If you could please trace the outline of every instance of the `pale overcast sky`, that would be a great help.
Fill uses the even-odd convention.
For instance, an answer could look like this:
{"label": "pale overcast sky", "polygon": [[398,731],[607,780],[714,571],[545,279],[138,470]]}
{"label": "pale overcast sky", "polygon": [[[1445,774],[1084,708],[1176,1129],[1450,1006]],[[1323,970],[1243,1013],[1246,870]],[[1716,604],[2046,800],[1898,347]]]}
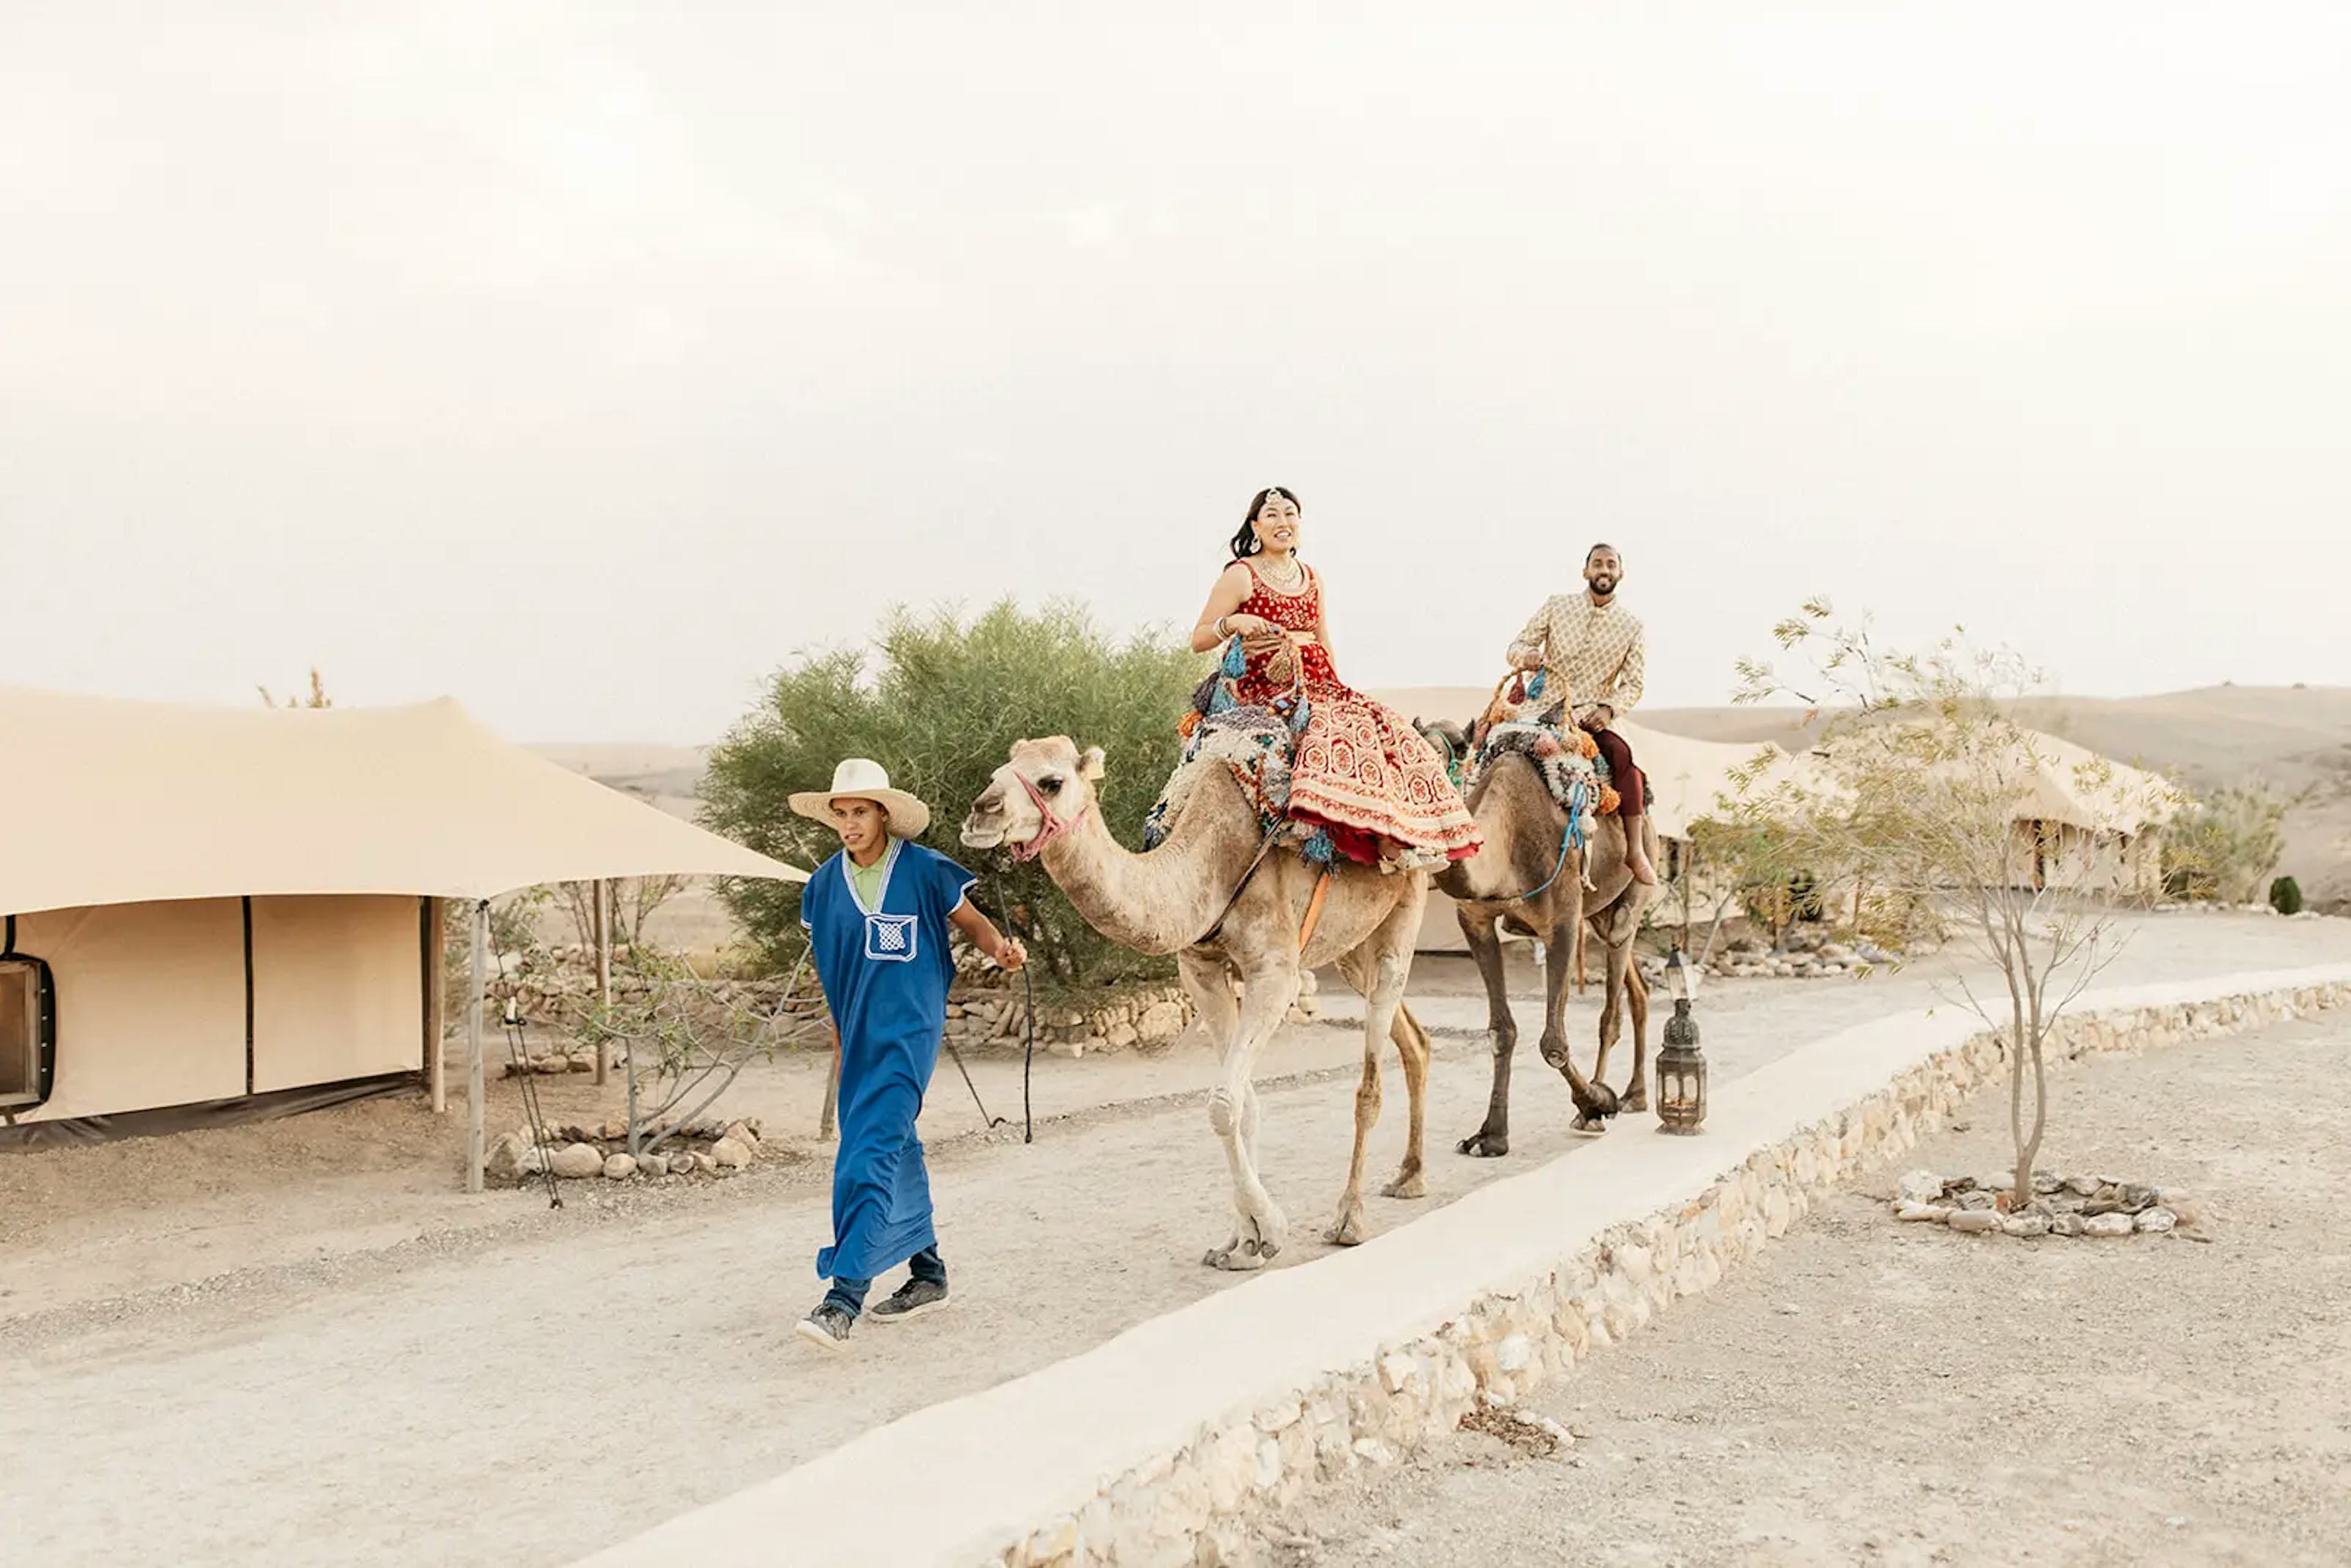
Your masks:
{"label": "pale overcast sky", "polygon": [[1814,591],[1920,636],[1952,620],[2022,647],[2077,692],[2115,695],[2216,682],[2350,684],[2351,7],[2315,5],[1370,5],[316,4],[0,2],[0,680],[130,695],[241,703],[318,663],[345,704],[455,695],[517,739],[707,739],[795,650],[860,635],[888,602],[1078,595],[1115,627],[1190,622],[1251,489],[1280,481],[1304,497],[1307,553],[1329,577],[1342,672],[1361,685],[1489,682],[1510,634],[1603,536],[1626,549],[1658,706],[1722,701],[1732,659]]}

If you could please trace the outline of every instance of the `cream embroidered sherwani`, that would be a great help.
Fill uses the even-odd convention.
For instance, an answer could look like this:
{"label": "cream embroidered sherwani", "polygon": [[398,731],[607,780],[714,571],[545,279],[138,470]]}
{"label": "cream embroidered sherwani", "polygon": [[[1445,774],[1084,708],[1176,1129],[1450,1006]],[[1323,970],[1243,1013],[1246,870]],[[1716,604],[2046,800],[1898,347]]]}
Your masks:
{"label": "cream embroidered sherwani", "polygon": [[1553,596],[1539,610],[1510,645],[1505,658],[1514,664],[1524,655],[1540,655],[1544,672],[1544,705],[1549,706],[1565,691],[1573,706],[1571,716],[1580,720],[1596,706],[1604,704],[1619,717],[1635,709],[1643,695],[1646,637],[1641,621],[1616,604],[1595,605],[1586,591]]}

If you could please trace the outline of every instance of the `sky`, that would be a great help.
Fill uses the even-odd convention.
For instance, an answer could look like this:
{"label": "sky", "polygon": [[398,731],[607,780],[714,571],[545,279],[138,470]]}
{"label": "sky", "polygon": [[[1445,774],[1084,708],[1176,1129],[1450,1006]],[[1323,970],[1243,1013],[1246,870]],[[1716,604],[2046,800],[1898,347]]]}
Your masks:
{"label": "sky", "polygon": [[317,665],[343,706],[453,695],[517,740],[705,742],[722,733],[797,653],[862,639],[889,605],[1082,599],[1111,629],[1189,629],[1255,488],[1296,489],[1343,674],[1362,687],[1490,683],[1510,637],[1601,538],[1626,552],[1625,601],[1649,625],[1650,706],[1718,704],[1775,621],[1816,592],[1917,643],[1954,623],[2026,653],[2070,693],[2115,696],[2221,683],[2351,685],[2351,9],[2336,5],[1053,5],[183,4],[0,1],[0,681],[158,699],[247,704]]}

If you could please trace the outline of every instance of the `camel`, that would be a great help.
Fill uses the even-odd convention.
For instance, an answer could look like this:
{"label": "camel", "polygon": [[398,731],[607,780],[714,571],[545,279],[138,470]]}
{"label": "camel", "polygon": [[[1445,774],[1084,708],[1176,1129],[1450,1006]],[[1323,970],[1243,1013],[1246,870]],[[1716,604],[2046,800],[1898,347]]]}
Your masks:
{"label": "camel", "polygon": [[[1499,934],[1506,927],[1544,942],[1548,955],[1542,1058],[1566,1078],[1577,1112],[1574,1131],[1596,1134],[1620,1111],[1646,1110],[1647,989],[1631,956],[1642,914],[1657,891],[1635,883],[1625,862],[1625,833],[1619,816],[1601,816],[1586,850],[1587,864],[1562,852],[1567,820],[1531,759],[1506,752],[1489,765],[1468,802],[1484,840],[1479,852],[1438,873],[1434,884],[1458,903],[1458,917],[1489,993],[1493,1076],[1488,1112],[1480,1129],[1456,1145],[1461,1154],[1493,1158],[1508,1154],[1510,1077],[1518,1032],[1506,988]],[[1577,926],[1585,925],[1606,950],[1606,965],[1597,1061],[1588,1081],[1573,1063],[1564,1018]],[[1634,1055],[1629,1086],[1621,1099],[1604,1082],[1609,1052],[1619,1037],[1626,1010],[1632,1019]],[[1415,724],[1420,732],[1457,757],[1468,749],[1465,731],[1449,721]],[[1653,864],[1660,853],[1652,814],[1640,818]]]}
{"label": "camel", "polygon": [[[1115,841],[1095,807],[1093,787],[1103,775],[1102,752],[1061,737],[1019,741],[970,810],[960,833],[965,845],[1036,857],[1092,927],[1140,953],[1177,956],[1183,983],[1208,1035],[1221,1043],[1221,1076],[1210,1097],[1209,1120],[1228,1158],[1233,1187],[1234,1234],[1202,1260],[1217,1270],[1260,1270],[1288,1245],[1288,1221],[1259,1179],[1254,1061],[1295,1000],[1303,970],[1335,962],[1365,1000],[1365,1053],[1355,1103],[1353,1157],[1335,1219],[1323,1237],[1333,1245],[1356,1245],[1367,1235],[1362,1191],[1369,1135],[1382,1107],[1378,1041],[1392,1037],[1401,1058],[1409,1103],[1407,1146],[1396,1176],[1381,1192],[1397,1199],[1424,1197],[1423,1141],[1429,1038],[1402,1004],[1426,895],[1426,873],[1389,873],[1343,861],[1322,876],[1288,844],[1267,849],[1257,810],[1227,768],[1210,763],[1181,807],[1166,840],[1149,852],[1133,853]],[[1301,938],[1319,891],[1323,902],[1302,950]]]}

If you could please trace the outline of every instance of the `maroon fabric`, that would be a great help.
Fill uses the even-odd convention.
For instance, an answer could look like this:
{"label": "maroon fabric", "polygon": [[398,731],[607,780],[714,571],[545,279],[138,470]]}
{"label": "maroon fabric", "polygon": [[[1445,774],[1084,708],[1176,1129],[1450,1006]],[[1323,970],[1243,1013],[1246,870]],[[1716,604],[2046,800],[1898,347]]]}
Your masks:
{"label": "maroon fabric", "polygon": [[1603,758],[1607,762],[1612,775],[1610,783],[1620,798],[1618,816],[1628,822],[1643,814],[1646,797],[1646,778],[1634,763],[1628,743],[1612,729],[1599,729],[1591,732]]}

